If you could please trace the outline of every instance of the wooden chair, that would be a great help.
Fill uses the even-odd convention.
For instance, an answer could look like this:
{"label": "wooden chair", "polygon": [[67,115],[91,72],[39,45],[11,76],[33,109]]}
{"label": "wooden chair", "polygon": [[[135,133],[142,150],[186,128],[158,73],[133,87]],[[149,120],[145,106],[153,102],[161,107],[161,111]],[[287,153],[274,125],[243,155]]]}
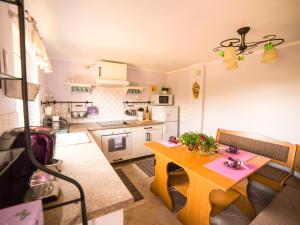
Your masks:
{"label": "wooden chair", "polygon": [[250,178],[261,183],[268,186],[277,191],[281,189],[288,178],[292,173],[293,165],[296,149],[296,145],[285,142],[280,141],[260,135],[255,134],[247,132],[225,130],[223,129],[218,129],[217,136],[217,142],[226,145],[234,145],[241,149],[270,158],[272,159],[270,163],[260,169],[254,174]]}

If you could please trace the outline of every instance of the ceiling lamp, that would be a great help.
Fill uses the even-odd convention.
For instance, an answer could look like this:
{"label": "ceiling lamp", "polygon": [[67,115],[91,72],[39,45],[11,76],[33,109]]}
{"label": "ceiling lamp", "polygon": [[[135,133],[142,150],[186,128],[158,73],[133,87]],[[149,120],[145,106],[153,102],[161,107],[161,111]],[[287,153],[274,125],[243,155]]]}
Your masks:
{"label": "ceiling lamp", "polygon": [[264,51],[263,56],[262,63],[267,63],[275,61],[277,58],[278,60],[278,54],[277,50],[273,44],[271,43],[264,45]]}
{"label": "ceiling lamp", "polygon": [[221,42],[219,47],[212,49],[216,52],[219,52],[220,56],[224,57],[224,61],[227,65],[227,69],[232,69],[237,68],[237,61],[241,61],[244,60],[244,55],[252,54],[254,52],[254,48],[261,44],[265,44],[264,47],[264,53],[262,62],[267,63],[272,61],[278,58],[277,50],[276,50],[275,46],[283,43],[285,39],[277,38],[276,39],[276,35],[267,35],[263,37],[263,40],[255,42],[254,41],[250,42],[246,42],[245,39],[246,34],[250,31],[250,27],[244,27],[237,30],[238,34],[242,37],[238,38],[233,38],[227,39]]}

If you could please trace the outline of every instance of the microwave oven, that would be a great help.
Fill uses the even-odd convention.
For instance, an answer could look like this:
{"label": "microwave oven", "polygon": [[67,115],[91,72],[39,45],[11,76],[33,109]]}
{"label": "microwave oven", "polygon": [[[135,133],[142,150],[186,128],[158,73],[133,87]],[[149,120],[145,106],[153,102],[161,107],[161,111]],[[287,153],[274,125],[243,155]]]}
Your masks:
{"label": "microwave oven", "polygon": [[173,95],[165,94],[156,94],[151,96],[151,104],[154,105],[160,105],[164,106],[169,105],[173,105]]}

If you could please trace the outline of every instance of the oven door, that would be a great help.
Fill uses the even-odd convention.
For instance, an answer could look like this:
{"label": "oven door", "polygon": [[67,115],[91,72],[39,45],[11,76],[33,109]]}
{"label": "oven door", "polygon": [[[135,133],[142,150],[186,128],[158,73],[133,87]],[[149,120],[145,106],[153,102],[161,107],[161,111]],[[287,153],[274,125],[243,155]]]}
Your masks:
{"label": "oven door", "polygon": [[102,150],[105,155],[110,162],[115,162],[130,159],[131,155],[131,133],[122,133],[118,134],[104,135],[101,138]]}

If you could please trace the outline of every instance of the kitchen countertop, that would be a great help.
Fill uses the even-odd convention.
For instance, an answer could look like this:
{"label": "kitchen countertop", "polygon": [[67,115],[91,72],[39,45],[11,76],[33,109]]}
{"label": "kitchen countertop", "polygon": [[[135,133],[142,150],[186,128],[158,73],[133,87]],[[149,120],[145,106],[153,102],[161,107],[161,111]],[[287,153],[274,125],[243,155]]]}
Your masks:
{"label": "kitchen countertop", "polygon": [[[94,141],[90,134],[87,133],[91,141],[90,143],[86,143],[74,145],[58,146],[56,149],[56,154],[55,158],[63,160],[62,173],[77,180],[82,186],[85,194],[88,220],[90,220],[120,209],[128,207],[129,205],[133,203],[133,197],[124,185],[98,146]],[[81,212],[80,203],[76,204],[71,204],[44,212],[45,225],[60,224],[66,225],[79,224],[81,220]],[[57,201],[49,203],[50,204],[58,203],[80,197],[79,196],[79,190],[72,184],[59,179],[60,195]],[[94,123],[86,125],[82,124],[79,126],[82,131],[95,127]]]}
{"label": "kitchen countertop", "polygon": [[70,132],[73,132],[85,130],[91,131],[100,130],[111,129],[126,128],[135,127],[152,125],[156,125],[163,124],[164,122],[153,120],[146,121],[130,120],[128,121],[127,119],[128,124],[127,125],[123,124],[122,125],[106,126],[102,126],[97,123],[93,122],[87,123],[77,123],[71,124],[70,128]]}

